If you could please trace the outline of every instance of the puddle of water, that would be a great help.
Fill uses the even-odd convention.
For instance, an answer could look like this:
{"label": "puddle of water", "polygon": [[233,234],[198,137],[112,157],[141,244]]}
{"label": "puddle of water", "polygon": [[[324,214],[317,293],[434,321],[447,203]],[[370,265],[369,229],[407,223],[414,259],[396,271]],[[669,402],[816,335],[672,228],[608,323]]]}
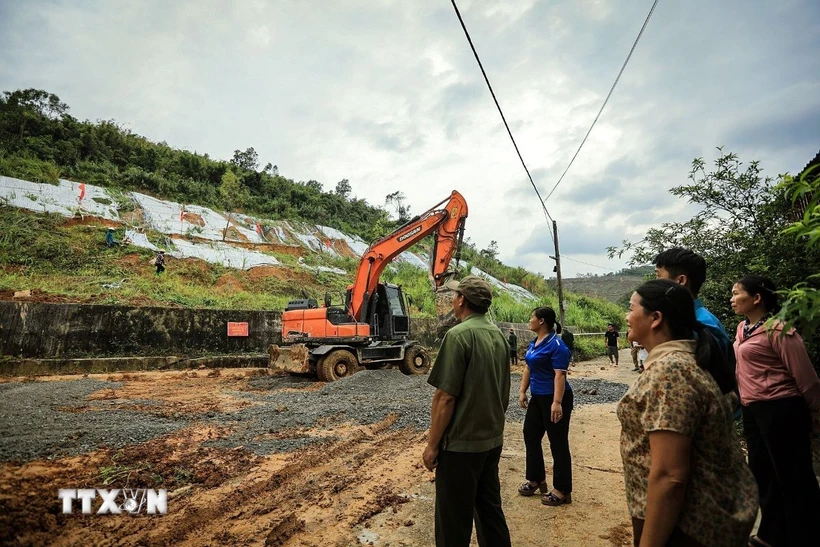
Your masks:
{"label": "puddle of water", "polygon": [[379,535],[373,531],[369,529],[364,529],[358,533],[357,538],[360,544],[375,544],[378,539],[379,539]]}

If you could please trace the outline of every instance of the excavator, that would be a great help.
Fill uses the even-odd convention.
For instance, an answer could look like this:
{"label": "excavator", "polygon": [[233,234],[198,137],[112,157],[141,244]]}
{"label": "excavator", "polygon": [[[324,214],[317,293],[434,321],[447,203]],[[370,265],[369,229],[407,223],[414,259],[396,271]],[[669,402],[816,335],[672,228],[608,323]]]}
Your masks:
{"label": "excavator", "polygon": [[462,195],[454,189],[450,196],[389,234],[373,242],[361,258],[354,281],[346,290],[344,306],[332,306],[330,293],[326,293],[323,307],[311,298],[290,301],[282,315],[282,345],[270,345],[269,369],[316,376],[321,381],[330,382],[351,375],[361,367],[373,369],[396,365],[405,375],[424,374],[430,369],[430,355],[426,348],[409,338],[410,326],[407,304],[400,286],[379,282],[383,270],[395,257],[430,234],[435,234],[430,262],[429,276],[433,290],[439,289],[454,272],[447,270],[454,255],[458,264],[468,208]]}

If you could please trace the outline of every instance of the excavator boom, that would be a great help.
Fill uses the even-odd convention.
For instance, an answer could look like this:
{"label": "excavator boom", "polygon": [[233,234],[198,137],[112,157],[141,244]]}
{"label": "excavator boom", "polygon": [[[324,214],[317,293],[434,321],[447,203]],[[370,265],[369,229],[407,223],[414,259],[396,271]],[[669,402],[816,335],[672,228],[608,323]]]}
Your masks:
{"label": "excavator boom", "polygon": [[468,212],[467,203],[461,194],[454,190],[449,197],[388,235],[374,242],[363,255],[353,284],[348,288],[349,296],[349,312],[356,321],[364,321],[363,316],[378,284],[381,274],[388,263],[401,253],[431,233],[435,232],[435,239],[431,255],[430,278],[434,289],[443,285],[447,277],[447,267],[460,246],[464,225]]}

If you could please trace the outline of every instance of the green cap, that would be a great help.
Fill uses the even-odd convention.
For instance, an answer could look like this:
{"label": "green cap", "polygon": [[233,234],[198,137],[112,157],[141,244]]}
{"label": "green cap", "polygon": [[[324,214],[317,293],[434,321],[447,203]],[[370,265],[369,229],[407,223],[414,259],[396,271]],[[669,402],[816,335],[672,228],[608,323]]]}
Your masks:
{"label": "green cap", "polygon": [[451,280],[445,283],[444,287],[451,290],[460,292],[467,300],[476,306],[483,308],[489,308],[492,302],[492,291],[490,285],[484,280],[477,276],[470,275],[465,277],[460,281]]}

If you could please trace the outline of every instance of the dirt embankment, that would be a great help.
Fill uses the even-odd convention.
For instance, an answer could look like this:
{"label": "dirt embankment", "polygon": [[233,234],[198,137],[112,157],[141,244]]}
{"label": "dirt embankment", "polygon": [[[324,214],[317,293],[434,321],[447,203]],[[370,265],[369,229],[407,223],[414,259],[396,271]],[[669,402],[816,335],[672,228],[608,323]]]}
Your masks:
{"label": "dirt embankment", "polygon": [[[12,381],[0,384],[0,413],[10,418],[0,426],[5,461],[0,468],[0,536],[20,545],[118,544],[340,546],[361,544],[407,546],[433,545],[433,475],[420,466],[431,392],[423,377],[406,377],[393,370],[366,371],[334,384],[268,376],[264,370],[198,371],[107,375],[82,379],[53,377],[35,382]],[[582,403],[572,415],[571,440],[575,484],[572,505],[551,509],[515,493],[524,473],[524,447],[521,435],[521,410],[511,407],[500,471],[504,506],[515,545],[626,545],[631,542],[618,449],[618,426],[612,402],[595,404],[599,395],[579,394]],[[163,488],[169,491],[168,515],[62,515],[57,489],[80,488]],[[569,379],[579,387],[632,380],[626,368],[600,370],[603,361],[575,366]],[[38,416],[42,434],[20,425],[32,414]],[[18,444],[41,456],[10,458]],[[151,423],[165,424],[165,433],[148,429]],[[58,399],[71,386],[76,390],[70,398]]]}

